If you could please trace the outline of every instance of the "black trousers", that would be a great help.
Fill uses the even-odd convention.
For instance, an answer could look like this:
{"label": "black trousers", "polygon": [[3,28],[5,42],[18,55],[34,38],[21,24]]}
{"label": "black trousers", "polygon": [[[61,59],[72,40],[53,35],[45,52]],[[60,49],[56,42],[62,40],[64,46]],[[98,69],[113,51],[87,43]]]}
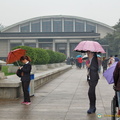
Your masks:
{"label": "black trousers", "polygon": [[89,83],[88,81],[89,85],[88,95],[90,103],[90,108],[95,108],[96,106],[96,96],[95,89],[98,82],[98,80],[94,81],[89,81]]}
{"label": "black trousers", "polygon": [[23,82],[22,80],[22,85],[24,96],[24,102],[30,102],[30,98],[28,89],[30,82],[31,81],[27,81]]}

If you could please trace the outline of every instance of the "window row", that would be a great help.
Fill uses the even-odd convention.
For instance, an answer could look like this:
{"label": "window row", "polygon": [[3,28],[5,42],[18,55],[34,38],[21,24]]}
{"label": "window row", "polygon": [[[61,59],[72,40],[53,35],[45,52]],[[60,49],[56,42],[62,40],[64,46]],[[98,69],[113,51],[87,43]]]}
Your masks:
{"label": "window row", "polygon": [[96,32],[96,24],[91,23],[87,22],[86,21],[86,25],[83,21],[77,21],[73,22],[73,20],[63,20],[65,21],[59,20],[53,20],[53,22],[50,21],[52,20],[43,20],[42,22],[38,21],[40,22],[31,22],[31,24],[27,23],[29,24],[21,25],[20,28],[21,32],[31,32],[29,31],[34,32],[64,32],[62,31],[67,32],[86,32],[84,31],[89,32]]}

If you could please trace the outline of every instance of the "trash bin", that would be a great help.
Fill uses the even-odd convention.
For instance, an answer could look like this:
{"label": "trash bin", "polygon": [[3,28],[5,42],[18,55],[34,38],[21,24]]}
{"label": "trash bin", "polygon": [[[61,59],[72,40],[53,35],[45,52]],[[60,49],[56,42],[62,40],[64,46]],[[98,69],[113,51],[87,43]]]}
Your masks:
{"label": "trash bin", "polygon": [[34,74],[31,74],[30,77],[31,78],[30,81],[31,79],[30,84],[28,89],[29,93],[30,96],[34,96]]}

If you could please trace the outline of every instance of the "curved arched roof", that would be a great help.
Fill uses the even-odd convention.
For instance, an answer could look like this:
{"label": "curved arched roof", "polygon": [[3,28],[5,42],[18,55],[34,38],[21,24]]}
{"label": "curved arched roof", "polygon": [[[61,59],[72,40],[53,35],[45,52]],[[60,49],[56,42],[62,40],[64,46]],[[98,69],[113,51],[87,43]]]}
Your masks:
{"label": "curved arched roof", "polygon": [[41,19],[54,18],[65,18],[68,19],[66,18],[73,19],[78,19],[83,21],[87,21],[92,23],[99,24],[100,25],[108,28],[114,30],[111,26],[108,25],[94,20],[86,18],[76,16],[62,15],[53,15],[49,16],[42,16],[29,19],[19,22],[15,24],[9,26],[3,29],[1,32],[3,32],[13,27],[26,23],[39,20]]}

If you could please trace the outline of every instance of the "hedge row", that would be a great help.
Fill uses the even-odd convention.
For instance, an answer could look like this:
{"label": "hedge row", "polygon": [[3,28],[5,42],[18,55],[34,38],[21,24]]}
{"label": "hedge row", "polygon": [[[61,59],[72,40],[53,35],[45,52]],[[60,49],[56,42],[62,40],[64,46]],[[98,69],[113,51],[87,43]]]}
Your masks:
{"label": "hedge row", "polygon": [[65,54],[59,52],[55,52],[51,50],[47,50],[39,48],[34,48],[26,46],[18,46],[14,48],[13,47],[13,51],[15,49],[22,48],[20,49],[25,49],[27,51],[26,54],[26,55],[30,57],[32,61],[31,63],[37,65],[48,64],[57,63],[65,61],[66,57],[66,55],[63,55]]}

